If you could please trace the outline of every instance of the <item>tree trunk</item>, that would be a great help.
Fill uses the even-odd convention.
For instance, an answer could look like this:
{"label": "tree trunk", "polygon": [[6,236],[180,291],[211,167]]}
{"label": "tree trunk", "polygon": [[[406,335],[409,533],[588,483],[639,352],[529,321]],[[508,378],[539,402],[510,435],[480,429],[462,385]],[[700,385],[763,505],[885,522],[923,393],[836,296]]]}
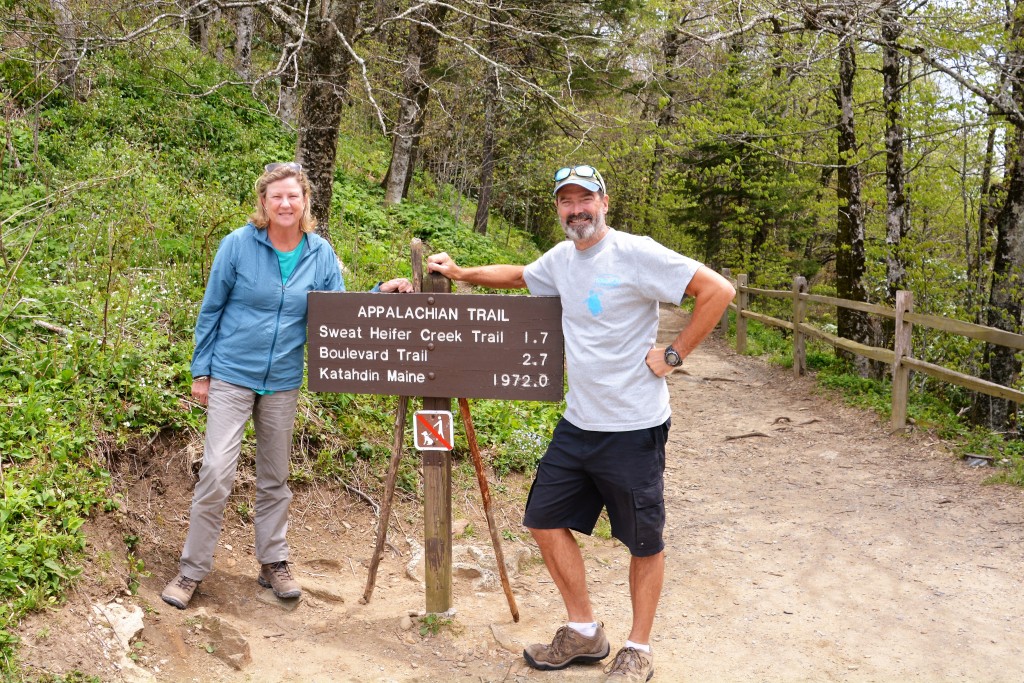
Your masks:
{"label": "tree trunk", "polygon": [[398,205],[403,198],[406,178],[410,176],[412,171],[411,166],[413,143],[413,129],[419,113],[416,97],[403,97],[399,106],[398,121],[392,137],[392,157],[386,177],[384,205]]}
{"label": "tree trunk", "polygon": [[55,74],[56,80],[62,91],[69,97],[73,99],[77,96],[76,77],[78,64],[77,45],[77,25],[68,0],[50,0],[51,7],[54,13],[57,23],[57,29],[60,41],[60,53]]}
{"label": "tree trunk", "polygon": [[[981,303],[987,290],[986,264],[987,260],[986,255],[989,245],[988,235],[995,232],[998,212],[997,184],[992,183],[992,171],[994,166],[997,125],[993,123],[989,125],[981,178],[979,218],[974,246],[974,255],[969,261],[969,277],[974,286],[975,303]],[[981,323],[983,319],[979,317],[976,322]]]}
{"label": "tree trunk", "polygon": [[[987,316],[987,325],[1020,334],[1022,322],[1022,301],[1024,297],[1024,157],[1024,127],[1014,125],[1012,142],[1008,146],[1009,169],[1005,201],[997,217],[992,279]],[[1024,106],[1024,50],[1024,7],[1017,1],[1011,11],[1011,47],[1007,55],[1006,67],[1014,102],[1018,108]],[[1010,387],[1021,371],[1021,364],[1014,350],[1003,346],[987,345],[985,354],[988,368],[988,380]],[[1007,430],[1012,428],[1017,405],[1004,399],[986,397],[982,402],[982,412],[990,429]]]}
{"label": "tree trunk", "polygon": [[[481,159],[480,178],[476,213],[474,219],[474,231],[482,235],[487,233],[495,160],[495,131],[499,91],[498,74],[492,65],[488,70],[485,98],[485,117]],[[488,26],[488,53],[492,60],[497,59],[497,32],[495,28],[496,14],[493,3],[491,3],[490,14],[491,22]]]}
{"label": "tree trunk", "polygon": [[476,213],[474,219],[474,231],[480,234],[487,234],[491,196],[493,185],[493,174],[495,163],[495,122],[497,103],[497,80],[492,67],[489,71],[487,100],[485,104],[485,117],[479,187]]}
{"label": "tree trunk", "polygon": [[194,27],[190,25],[190,35],[194,29],[198,36],[198,45],[201,51],[206,54],[211,54],[211,49],[210,44],[213,31],[213,27],[220,9],[207,7],[200,7],[198,11],[202,14],[196,18]]}
{"label": "tree trunk", "polygon": [[298,56],[294,52],[287,55],[283,71],[279,77],[280,81],[278,100],[277,116],[283,122],[289,125],[295,125],[295,111],[298,98],[297,65]]}
{"label": "tree trunk", "polygon": [[335,11],[320,18],[313,30],[305,54],[304,69],[311,79],[301,102],[296,158],[303,165],[311,184],[312,212],[318,223],[317,233],[328,239],[330,234],[329,222],[338,139],[342,109],[347,99],[347,89],[352,60],[339,35],[353,36],[361,2],[353,1],[334,5]]}
{"label": "tree trunk", "polygon": [[201,16],[203,12],[203,8],[199,6],[193,6],[190,0],[179,0],[179,5],[187,11],[185,21],[190,42],[197,48],[201,48],[203,40],[203,24],[204,20]]}
{"label": "tree trunk", "polygon": [[[908,204],[905,191],[904,136],[902,121],[902,105],[904,82],[903,74],[904,56],[895,46],[903,30],[898,2],[891,2],[880,8],[882,48],[883,103],[885,115],[886,185],[886,299],[890,306],[895,305],[897,291],[906,288],[907,266],[903,256],[903,241],[909,230]],[[895,320],[882,320],[878,326],[878,334],[872,345],[891,349],[895,336]],[[882,379],[890,373],[888,365],[878,361],[869,361],[871,378]]]}
{"label": "tree trunk", "polygon": [[255,31],[255,9],[251,6],[237,8],[236,14],[235,67],[235,72],[244,80],[248,80],[250,76],[252,39]]}
{"label": "tree trunk", "polygon": [[[395,205],[400,203],[404,196],[405,180],[411,173],[411,157],[413,146],[413,130],[419,114],[418,91],[426,85],[421,81],[422,40],[427,38],[426,34],[428,30],[416,23],[410,23],[403,72],[403,93],[399,102],[396,127],[392,135],[392,153],[389,168],[385,178],[385,205]],[[422,18],[422,13],[418,13],[418,18]]]}
{"label": "tree trunk", "polygon": [[[429,87],[424,74],[436,64],[439,33],[418,23],[410,23],[403,75],[403,93],[400,100],[396,126],[392,138],[392,155],[390,165],[382,184],[385,188],[385,205],[399,204],[406,196],[413,171],[418,136],[422,130],[425,110],[429,99]],[[443,7],[432,7],[417,13],[416,18],[440,28],[449,8]]]}
{"label": "tree trunk", "polygon": [[[430,88],[423,88],[418,95],[418,114],[412,129],[412,141],[409,153],[408,169],[406,173],[401,195],[403,199],[408,198],[415,168],[419,160],[420,144],[427,117],[427,106],[429,99]],[[389,167],[381,184],[386,190],[391,176],[391,166],[389,162]]]}
{"label": "tree trunk", "polygon": [[[853,92],[856,69],[856,60],[854,40],[846,26],[839,43],[839,81],[837,89],[837,101],[840,112],[838,126],[837,196],[838,200],[836,260],[837,293],[839,297],[856,301],[866,301],[866,291],[863,279],[865,268],[865,235],[864,214],[861,196],[862,179],[857,157],[857,142],[855,125]],[[837,317],[839,336],[861,343],[869,343],[872,336],[867,315],[863,312],[840,308]],[[841,354],[854,361],[861,373],[867,375],[867,362],[860,357],[852,358],[850,353]]]}
{"label": "tree trunk", "polygon": [[282,24],[277,23],[281,32],[280,43],[283,53],[282,57],[284,61],[281,67],[282,71],[279,77],[279,86],[277,115],[280,120],[290,126],[296,126],[296,109],[298,101],[299,88],[298,77],[298,64],[299,56],[294,47],[288,45],[294,40],[287,27]]}
{"label": "tree trunk", "polygon": [[[1005,202],[996,220],[997,232],[994,250],[992,282],[987,313],[987,325],[1019,334],[1022,330],[1022,301],[1024,297],[1024,161],[1021,156],[1024,145],[1024,130],[1018,127],[1014,134],[1014,156]],[[1021,370],[1021,364],[1014,350],[1004,346],[987,345],[985,354],[989,381],[1011,387]],[[981,397],[984,406],[982,413],[989,428],[997,430],[1006,430],[1012,428],[1015,404],[1009,401],[992,397]]]}
{"label": "tree trunk", "polygon": [[902,68],[903,57],[895,46],[903,30],[900,21],[898,3],[893,2],[881,9],[883,48],[883,100],[885,111],[886,181],[887,202],[886,207],[886,278],[889,304],[894,304],[897,290],[904,289],[907,269],[902,252],[902,241],[909,231],[904,164],[904,136],[902,124],[902,93],[904,84],[902,78]]}
{"label": "tree trunk", "polygon": [[[638,199],[640,209],[639,214],[640,228],[652,225],[652,217],[658,212],[657,205],[667,151],[665,140],[671,137],[678,120],[676,98],[680,88],[679,79],[679,55],[682,47],[688,39],[678,29],[683,20],[682,11],[674,7],[669,13],[666,30],[662,42],[663,60],[660,77],[662,95],[653,99],[657,103],[650,106],[657,107],[656,132],[650,172],[650,182],[641,185]],[[612,202],[610,223],[620,229],[626,229],[624,219],[626,208],[625,202]]]}
{"label": "tree trunk", "polygon": [[[989,235],[995,234],[1003,185],[999,183],[993,183],[992,174],[995,163],[995,155],[996,137],[1000,124],[990,119],[989,124],[981,177],[979,220],[974,247],[974,256],[968,260],[968,279],[974,286],[972,294],[971,308],[976,308],[977,312],[975,316],[977,323],[984,324],[986,319],[985,310],[981,303],[987,300],[989,277],[987,266],[989,254]],[[1003,91],[1008,73],[1005,68],[1000,72],[999,90]],[[979,394],[976,398],[980,399],[983,395]],[[1005,178],[1010,173],[1003,173]]]}
{"label": "tree trunk", "polygon": [[678,119],[675,100],[679,88],[678,61],[680,50],[686,40],[675,26],[681,22],[680,10],[676,9],[670,12],[668,25],[663,41],[664,71],[662,75],[664,94],[657,120],[658,137],[655,142],[652,165],[651,188],[656,188],[659,184],[663,168],[666,151],[664,139],[669,136]]}
{"label": "tree trunk", "polygon": [[422,132],[425,126],[427,112],[426,107],[429,97],[429,89],[425,89],[420,95],[420,99],[419,114],[414,125],[412,147],[410,151],[409,172],[407,172],[402,194],[402,198],[408,198],[414,171],[419,160],[420,147],[420,143],[422,139]]}

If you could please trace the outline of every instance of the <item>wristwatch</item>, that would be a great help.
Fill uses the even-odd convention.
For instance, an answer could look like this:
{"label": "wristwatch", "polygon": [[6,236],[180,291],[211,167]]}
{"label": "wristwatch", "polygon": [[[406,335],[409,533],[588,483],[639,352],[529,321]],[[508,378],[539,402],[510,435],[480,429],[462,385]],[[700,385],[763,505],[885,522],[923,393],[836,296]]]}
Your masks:
{"label": "wristwatch", "polygon": [[679,353],[670,345],[664,350],[664,359],[666,364],[671,367],[677,367],[682,366],[683,360]]}

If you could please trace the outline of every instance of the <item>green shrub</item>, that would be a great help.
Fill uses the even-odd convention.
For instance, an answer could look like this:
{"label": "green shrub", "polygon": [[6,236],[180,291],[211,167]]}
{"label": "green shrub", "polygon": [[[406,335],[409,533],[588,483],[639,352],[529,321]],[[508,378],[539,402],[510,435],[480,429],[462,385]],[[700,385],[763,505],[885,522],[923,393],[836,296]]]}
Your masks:
{"label": "green shrub", "polygon": [[81,572],[74,559],[84,548],[85,540],[80,529],[94,506],[109,507],[115,504],[105,495],[109,479],[106,472],[96,466],[85,466],[65,461],[24,463],[16,467],[5,467],[0,504],[0,545],[6,549],[0,556],[0,597],[5,607],[0,613],[0,672],[9,672],[13,659],[13,647],[17,641],[12,631],[23,613],[53,605],[60,602],[65,585]]}
{"label": "green shrub", "polygon": [[[13,116],[0,122],[22,166],[14,169],[8,154],[1,169],[2,261],[9,266],[0,300],[0,401],[8,412],[0,422],[0,545],[6,552],[0,555],[0,673],[5,679],[16,674],[14,628],[25,612],[58,603],[66,586],[77,574],[76,558],[83,548],[82,524],[93,509],[112,507],[109,476],[96,457],[157,434],[201,431],[205,412],[188,398],[193,328],[218,240],[245,222],[253,203],[253,184],[265,162],[293,157],[296,138],[241,87],[213,87],[234,77],[216,62],[165,37],[156,37],[149,50],[131,46],[92,53],[81,68],[92,88],[83,102],[50,97],[39,106],[38,120]],[[407,246],[414,235],[426,240],[431,251],[447,249],[468,265],[493,261],[526,263],[538,255],[529,237],[497,221],[501,240],[478,235],[442,208],[412,201],[384,209],[382,189],[373,181],[387,167],[387,139],[343,136],[341,162],[335,178],[331,233],[350,290],[366,290],[377,281],[411,273]],[[345,482],[384,471],[388,462],[396,398],[304,393],[296,425],[297,481],[325,479]],[[549,434],[558,405],[521,404],[508,410],[496,403],[480,412],[481,438],[498,453],[497,471],[526,470],[537,460],[537,440],[511,440],[512,434]],[[32,96],[31,75],[14,60],[0,60],[0,90]],[[412,458],[405,458],[397,485],[413,494],[418,490],[418,474]],[[127,539],[132,588],[146,568]],[[188,84],[174,74],[189,73]]]}
{"label": "green shrub", "polygon": [[547,443],[564,407],[562,403],[520,401],[503,401],[481,400],[473,402],[471,406],[475,431],[481,448],[489,448],[492,454],[490,464],[496,475],[500,477],[512,471],[530,473],[546,450]]}

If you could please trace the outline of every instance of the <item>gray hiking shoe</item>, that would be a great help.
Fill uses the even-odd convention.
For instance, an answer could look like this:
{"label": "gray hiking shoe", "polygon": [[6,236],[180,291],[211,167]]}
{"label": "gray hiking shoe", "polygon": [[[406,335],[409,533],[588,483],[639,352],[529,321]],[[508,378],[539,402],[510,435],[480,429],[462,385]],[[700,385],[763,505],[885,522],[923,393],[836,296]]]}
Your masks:
{"label": "gray hiking shoe", "polygon": [[161,595],[163,601],[179,609],[185,609],[193,595],[200,582],[189,578],[180,573],[165,587]]}
{"label": "gray hiking shoe", "polygon": [[644,683],[652,678],[654,674],[653,661],[653,653],[649,653],[630,647],[624,647],[618,651],[614,660],[605,670],[607,675],[606,683]]}
{"label": "gray hiking shoe", "polygon": [[550,645],[542,644],[533,644],[524,649],[523,657],[532,668],[543,670],[557,670],[562,669],[574,663],[591,663],[599,661],[608,656],[610,648],[602,626],[599,625],[593,637],[588,638],[568,626],[564,626],[558,629]]}
{"label": "gray hiking shoe", "polygon": [[292,576],[287,561],[280,561],[275,563],[263,564],[257,580],[262,587],[272,588],[276,597],[285,599],[301,597],[301,588],[298,583]]}

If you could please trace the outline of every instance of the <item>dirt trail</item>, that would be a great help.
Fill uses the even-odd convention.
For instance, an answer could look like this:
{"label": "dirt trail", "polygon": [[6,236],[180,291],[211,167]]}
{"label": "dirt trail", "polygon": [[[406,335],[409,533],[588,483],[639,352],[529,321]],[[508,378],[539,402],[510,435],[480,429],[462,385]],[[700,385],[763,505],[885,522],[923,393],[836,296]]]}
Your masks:
{"label": "dirt trail", "polygon": [[[656,681],[1021,681],[1024,609],[1021,509],[1024,491],[983,485],[985,471],[964,467],[927,433],[893,434],[872,414],[849,408],[815,390],[812,381],[736,354],[717,341],[706,342],[670,380],[674,412],[667,466],[667,578],[654,631]],[[189,493],[183,460],[141,463],[132,472],[126,516],[142,538],[137,551],[153,573],[136,596],[122,599],[148,608],[134,668],[116,670],[99,634],[85,626],[90,602],[112,598],[119,585],[116,565],[103,572],[101,560],[116,533],[95,522],[89,575],[63,609],[29,619],[22,630],[24,662],[37,670],[97,672],[104,680],[213,681],[603,681],[600,665],[547,673],[526,669],[519,654],[524,644],[548,640],[565,612],[543,565],[527,558],[531,545],[518,524],[528,482],[509,478],[493,489],[500,525],[524,540],[505,543],[505,553],[521,560],[512,584],[523,619],[513,624],[502,592],[487,574],[489,541],[477,494],[471,487],[456,493],[456,516],[472,525],[455,543],[469,548],[456,570],[453,625],[425,638],[408,613],[424,608],[422,586],[405,575],[423,529],[415,503],[400,503],[390,537],[397,551],[384,557],[372,602],[360,605],[373,538],[373,518],[362,501],[324,489],[306,490],[296,497],[290,540],[306,595],[292,612],[284,609],[255,584],[251,526],[231,515],[212,574],[187,612],[162,604],[158,592],[174,570]],[[628,554],[614,539],[582,538],[593,602],[615,649],[629,632]],[[209,627],[213,616],[248,645],[252,660],[237,671],[216,657],[224,651]],[[684,323],[678,312],[663,312],[663,337]]]}

